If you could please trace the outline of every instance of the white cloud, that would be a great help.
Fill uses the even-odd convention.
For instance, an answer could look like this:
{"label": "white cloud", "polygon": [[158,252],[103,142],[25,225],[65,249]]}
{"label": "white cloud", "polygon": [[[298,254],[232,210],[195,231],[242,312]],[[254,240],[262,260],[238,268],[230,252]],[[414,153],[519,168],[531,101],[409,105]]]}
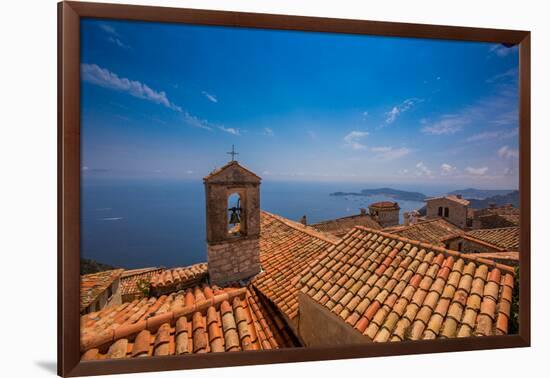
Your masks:
{"label": "white cloud", "polygon": [[412,151],[408,148],[404,147],[397,148],[389,147],[372,147],[370,151],[376,153],[375,158],[388,161],[397,159],[407,155]]}
{"label": "white cloud", "polygon": [[504,57],[518,51],[518,49],[517,45],[511,47],[507,47],[501,44],[496,44],[492,46],[491,46],[489,50],[492,53],[500,57]]}
{"label": "white cloud", "polygon": [[505,176],[512,176],[516,174],[517,170],[515,167],[511,166],[512,167],[506,167],[503,172]]}
{"label": "white cloud", "polygon": [[449,175],[455,172],[457,168],[447,163],[443,163],[440,167],[441,175]]}
{"label": "white cloud", "polygon": [[409,98],[411,99],[407,99],[400,104],[393,107],[390,111],[385,113],[386,117],[386,121],[385,119],[386,124],[389,124],[394,122],[399,115],[407,111],[413,107],[415,105],[423,101],[422,99],[414,98]]}
{"label": "white cloud", "polygon": [[264,128],[264,135],[271,137],[275,135],[274,134],[273,129],[265,127],[267,128]]}
{"label": "white cloud", "polygon": [[139,98],[159,104],[178,112],[182,112],[182,108],[169,101],[165,92],[153,90],[148,86],[138,81],[123,78],[105,68],[102,68],[95,64],[81,64],[81,70],[82,80],[98,86],[123,92],[135,97]]}
{"label": "white cloud", "polygon": [[366,146],[361,143],[361,139],[362,139],[370,134],[369,133],[365,131],[352,131],[344,137],[345,146],[350,148],[354,150],[362,150],[366,149]]}
{"label": "white cloud", "polygon": [[432,175],[432,171],[422,162],[418,162],[416,165],[417,170],[416,171],[416,175],[419,176],[426,176],[431,177]]}
{"label": "white cloud", "polygon": [[192,174],[195,173],[191,170],[188,170],[184,173],[188,174]]}
{"label": "white cloud", "polygon": [[514,137],[518,135],[518,131],[519,131],[517,127],[507,132],[503,132],[501,136],[501,138],[509,138]]}
{"label": "white cloud", "polygon": [[240,131],[239,129],[230,127],[226,128],[223,126],[219,126],[219,129],[230,134],[238,136],[239,134],[240,136]]}
{"label": "white cloud", "polygon": [[467,142],[474,142],[486,140],[505,139],[517,136],[518,132],[518,128],[515,128],[511,130],[499,131],[489,131],[476,134],[471,136],[466,139]]}
{"label": "white cloud", "polygon": [[500,81],[508,78],[517,79],[518,77],[518,69],[516,68],[512,68],[506,71],[495,75],[491,77],[486,80],[487,83],[492,83]]}
{"label": "white cloud", "polygon": [[202,90],[202,94],[210,101],[214,103],[216,103],[218,102],[217,98],[213,95],[208,93],[209,92],[203,91]]}
{"label": "white cloud", "polygon": [[511,148],[507,146],[502,146],[497,152],[498,156],[505,159],[516,158],[518,158],[519,154],[518,150],[516,149],[511,149]]}
{"label": "white cloud", "polygon": [[470,120],[462,116],[456,115],[444,115],[440,120],[427,126],[424,126],[421,130],[423,133],[431,135],[449,135],[454,134],[462,130],[464,125],[469,124]]}
{"label": "white cloud", "polygon": [[184,111],[183,114],[184,122],[193,127],[199,128],[207,130],[212,130],[212,128],[209,124],[207,120],[202,120],[197,117],[193,115],[192,115],[186,111]]}
{"label": "white cloud", "polygon": [[106,39],[111,43],[117,45],[117,46],[125,49],[129,49],[131,47],[120,40],[120,39],[116,37],[111,36]]}
{"label": "white cloud", "polygon": [[116,30],[113,26],[103,23],[100,23],[99,26],[103,31],[107,33],[115,36],[119,36],[118,32]]}
{"label": "white cloud", "polygon": [[113,26],[107,24],[101,23],[100,22],[99,27],[106,33],[110,36],[106,39],[111,43],[116,45],[119,47],[126,49],[130,48],[130,46],[121,40],[121,36],[116,30]]}
{"label": "white cloud", "polygon": [[383,153],[391,151],[393,149],[390,147],[372,147],[371,150],[373,152],[379,153]]}
{"label": "white cloud", "polygon": [[500,132],[496,131],[498,132],[484,132],[477,134],[475,134],[471,136],[466,139],[468,142],[472,142],[490,139],[494,139],[500,136]]}
{"label": "white cloud", "polygon": [[468,167],[464,170],[470,175],[477,176],[481,176],[485,175],[488,171],[489,168],[487,167],[473,168],[475,167]]}

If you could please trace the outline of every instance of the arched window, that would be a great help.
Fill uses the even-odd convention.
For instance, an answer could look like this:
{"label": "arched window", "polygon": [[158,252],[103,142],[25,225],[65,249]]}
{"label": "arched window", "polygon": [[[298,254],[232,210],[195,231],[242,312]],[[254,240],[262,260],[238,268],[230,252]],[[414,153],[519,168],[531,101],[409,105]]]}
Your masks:
{"label": "arched window", "polygon": [[444,208],[440,207],[438,209],[438,216],[441,216],[439,217],[443,216],[443,209]]}
{"label": "arched window", "polygon": [[228,206],[227,207],[228,211],[227,220],[227,229],[228,233],[232,236],[239,236],[244,235],[244,231],[243,210],[241,197],[239,193],[233,193],[229,195],[227,202]]}
{"label": "arched window", "polygon": [[444,212],[444,217],[448,217],[447,218],[449,217],[449,208],[447,207],[445,207]]}

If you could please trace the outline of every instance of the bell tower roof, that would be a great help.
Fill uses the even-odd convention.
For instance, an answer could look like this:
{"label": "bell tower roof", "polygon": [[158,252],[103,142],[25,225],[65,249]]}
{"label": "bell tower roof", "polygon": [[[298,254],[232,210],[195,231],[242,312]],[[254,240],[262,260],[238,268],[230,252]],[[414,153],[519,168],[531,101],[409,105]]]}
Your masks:
{"label": "bell tower roof", "polygon": [[246,168],[239,164],[236,160],[232,160],[220,168],[216,169],[202,179],[206,183],[253,183],[259,184],[261,182],[261,178],[250,170]]}

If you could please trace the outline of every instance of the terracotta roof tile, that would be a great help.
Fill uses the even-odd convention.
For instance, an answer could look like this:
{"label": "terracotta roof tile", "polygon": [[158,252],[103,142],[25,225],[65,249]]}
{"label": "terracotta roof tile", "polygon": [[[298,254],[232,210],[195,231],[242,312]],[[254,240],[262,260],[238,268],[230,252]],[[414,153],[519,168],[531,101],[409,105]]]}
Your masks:
{"label": "terracotta roof tile", "polygon": [[[424,339],[432,339],[440,337],[461,337],[473,335],[487,335],[507,332],[507,322],[510,312],[509,304],[511,291],[513,268],[479,258],[471,259],[456,252],[426,243],[405,238],[392,234],[359,226],[345,236],[342,241],[319,256],[315,264],[323,269],[327,265],[320,262],[336,261],[345,265],[355,256],[357,261],[363,260],[368,263],[361,267],[351,264],[346,271],[353,271],[352,267],[370,272],[365,280],[358,280],[354,276],[344,275],[345,280],[334,285],[327,293],[332,300],[326,303],[316,301],[329,309],[357,331],[375,342]],[[316,300],[318,291],[306,280],[302,280],[302,291]],[[361,287],[356,286],[355,282],[361,282]],[[353,286],[346,285],[353,280]],[[354,248],[360,244],[363,248]],[[326,282],[321,276],[320,281]]]}
{"label": "terracotta roof tile", "polygon": [[369,208],[399,208],[399,206],[397,202],[387,201],[379,201],[381,202],[376,202],[369,205]]}
{"label": "terracotta roof tile", "polygon": [[437,218],[416,223],[417,224],[406,226],[402,226],[397,229],[393,228],[389,230],[384,229],[384,231],[413,240],[416,240],[444,247],[445,245],[442,240],[452,235],[462,234],[463,230],[441,218]]}
{"label": "terracotta roof tile", "polygon": [[235,287],[221,288],[203,285],[190,288],[164,296],[138,300],[116,307],[81,316],[81,351],[83,360],[132,357],[173,355],[177,354],[268,349],[293,346],[298,346],[298,343],[279,313],[267,300],[263,299],[250,287]]}
{"label": "terracotta roof tile", "polygon": [[312,224],[310,226],[322,232],[328,233],[340,238],[342,237],[354,227],[359,225],[375,229],[381,229],[380,224],[369,215],[365,214],[356,215],[350,216],[334,219]]}
{"label": "terracotta roof tile", "polygon": [[120,287],[123,302],[131,301],[135,299],[145,297],[145,292],[138,287],[143,283],[144,287],[148,287],[152,276],[162,271],[163,268],[152,267],[150,268],[146,268],[130,270],[125,270],[121,276]]}
{"label": "terracotta roof tile", "polygon": [[[261,216],[260,249],[260,260],[263,271],[252,280],[252,284],[266,297],[275,304],[287,318],[292,320],[296,317],[298,308],[297,294],[301,286],[301,279],[307,279],[313,287],[318,282],[326,283],[328,278],[321,270],[322,266],[311,265],[323,252],[335,244],[337,240],[332,236],[279,216],[262,211]],[[322,285],[317,285],[316,291],[321,290]],[[322,281],[320,276],[325,277]]]}
{"label": "terracotta roof tile", "polygon": [[506,227],[504,228],[480,229],[467,232],[464,236],[474,240],[478,240],[492,245],[504,251],[519,251],[520,233],[520,227]]}
{"label": "terracotta roof tile", "polygon": [[96,300],[100,294],[104,292],[115,280],[120,278],[124,270],[122,269],[116,269],[81,276],[80,281],[80,310],[82,311]]}
{"label": "terracotta roof tile", "polygon": [[196,285],[205,279],[208,274],[208,267],[207,263],[200,263],[189,266],[158,270],[150,278],[151,291],[153,295],[158,295],[184,289]]}
{"label": "terracotta roof tile", "polygon": [[462,205],[467,206],[470,204],[470,201],[466,199],[459,197],[455,195],[445,195],[447,196],[434,197],[426,199],[426,201],[428,201],[436,199],[447,199],[458,203]]}
{"label": "terracotta roof tile", "polygon": [[462,254],[469,258],[481,258],[494,261],[494,262],[503,264],[511,266],[517,266],[519,263],[519,252],[512,251],[514,252],[484,252],[468,254]]}

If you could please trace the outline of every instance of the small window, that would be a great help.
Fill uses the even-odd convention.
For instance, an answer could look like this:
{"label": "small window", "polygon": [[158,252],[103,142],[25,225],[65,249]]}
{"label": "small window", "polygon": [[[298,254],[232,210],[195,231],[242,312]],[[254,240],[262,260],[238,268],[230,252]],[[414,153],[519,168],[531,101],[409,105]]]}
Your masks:
{"label": "small window", "polygon": [[107,298],[111,298],[113,294],[113,289],[112,285],[108,287],[107,292]]}
{"label": "small window", "polygon": [[447,207],[445,207],[444,212],[444,217],[448,218],[449,216],[449,208]]}
{"label": "small window", "polygon": [[458,245],[458,249],[457,247],[458,251],[462,251],[462,242],[459,242]]}
{"label": "small window", "polygon": [[439,217],[443,216],[443,209],[444,208],[440,207],[438,209],[438,216],[441,216]]}
{"label": "small window", "polygon": [[236,237],[239,236],[244,235],[243,211],[241,197],[238,193],[232,193],[228,198],[228,217],[227,219],[228,223],[228,227],[227,229],[229,234]]}

